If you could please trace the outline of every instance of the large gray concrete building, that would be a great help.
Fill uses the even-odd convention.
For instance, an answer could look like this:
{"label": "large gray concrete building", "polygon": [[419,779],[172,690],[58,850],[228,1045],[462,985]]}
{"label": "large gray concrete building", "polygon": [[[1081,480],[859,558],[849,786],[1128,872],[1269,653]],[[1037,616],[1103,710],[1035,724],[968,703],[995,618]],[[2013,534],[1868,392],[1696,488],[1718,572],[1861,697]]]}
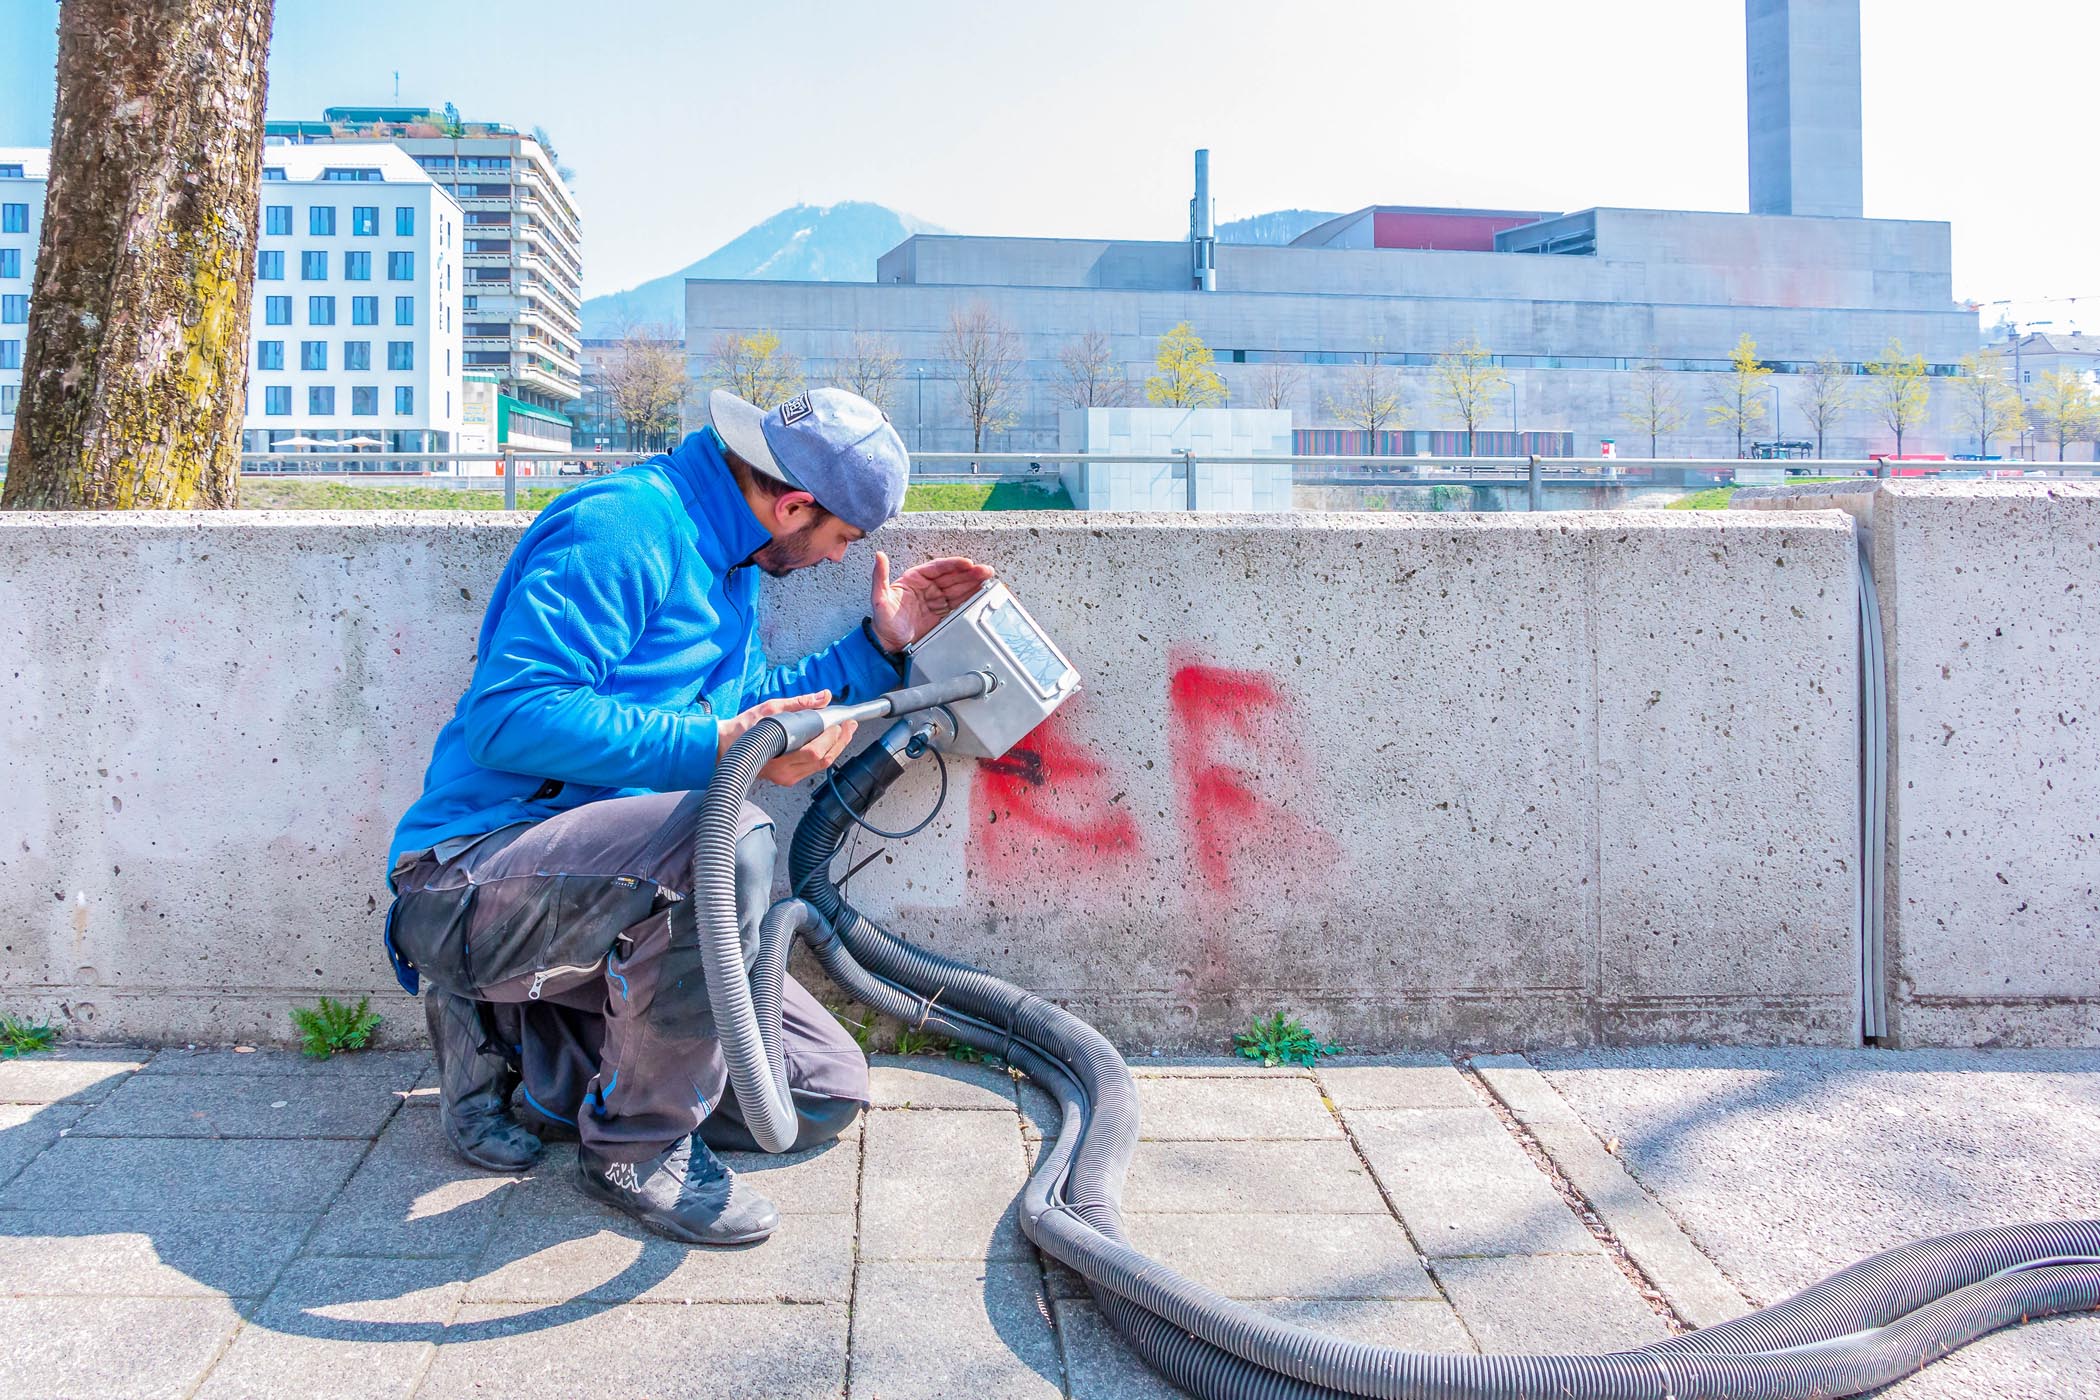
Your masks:
{"label": "large gray concrete building", "polygon": [[[1737,435],[1706,415],[1741,335],[1774,370],[1759,438],[1806,438],[1800,371],[1831,358],[1860,373],[1895,340],[1941,380],[1979,346],[1976,313],[1953,299],[1948,224],[1860,218],[1858,10],[1856,0],[1748,0],[1750,213],[1595,208],[1573,212],[1371,206],[1325,222],[1286,246],[1212,245],[1200,194],[1187,242],[915,235],[881,257],[873,284],[689,280],[686,338],[694,377],[708,377],[710,342],[722,332],[774,331],[817,380],[848,358],[856,335],[888,337],[906,367],[888,408],[910,443],[923,450],[970,448],[970,429],[958,405],[947,328],[957,310],[984,305],[1018,335],[1023,362],[1014,423],[985,446],[1045,451],[1058,445],[1061,353],[1090,332],[1106,337],[1111,359],[1133,387],[1149,372],[1161,334],[1187,321],[1214,350],[1236,406],[1290,408],[1300,451],[1373,451],[1336,405],[1366,360],[1390,365],[1403,393],[1398,421],[1377,450],[1404,453],[1466,451],[1463,424],[1432,388],[1435,357],[1468,340],[1486,346],[1509,380],[1474,450],[1593,455],[1611,438],[1622,455],[1647,455],[1650,444],[1633,417],[1656,365],[1685,422],[1656,444],[1663,456],[1735,456]],[[1894,434],[1871,409],[1864,377],[1858,400],[1826,434],[1827,456],[1893,451]],[[1906,432],[1906,452],[1960,451],[1951,395],[1938,393],[1923,426]]]}

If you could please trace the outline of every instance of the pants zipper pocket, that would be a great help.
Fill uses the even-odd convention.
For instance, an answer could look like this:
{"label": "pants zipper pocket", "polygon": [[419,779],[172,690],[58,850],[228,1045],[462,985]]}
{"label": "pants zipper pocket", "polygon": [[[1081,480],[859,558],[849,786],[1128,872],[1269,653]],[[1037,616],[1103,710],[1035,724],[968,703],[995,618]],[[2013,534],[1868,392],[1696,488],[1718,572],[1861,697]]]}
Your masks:
{"label": "pants zipper pocket", "polygon": [[566,974],[586,974],[595,970],[604,962],[602,958],[586,965],[557,965],[535,971],[532,982],[528,990],[527,1000],[540,1000],[544,984],[553,977]]}

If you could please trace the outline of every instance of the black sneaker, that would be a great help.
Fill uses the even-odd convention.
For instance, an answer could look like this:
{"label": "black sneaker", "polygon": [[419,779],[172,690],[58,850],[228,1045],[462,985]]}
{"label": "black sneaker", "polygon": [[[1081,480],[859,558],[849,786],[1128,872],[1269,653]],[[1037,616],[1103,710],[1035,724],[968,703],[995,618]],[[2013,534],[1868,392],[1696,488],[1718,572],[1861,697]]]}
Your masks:
{"label": "black sneaker", "polygon": [[682,1140],[659,1155],[638,1163],[605,1161],[587,1149],[579,1149],[579,1165],[586,1192],[621,1209],[659,1234],[687,1243],[719,1246],[757,1243],[766,1239],[779,1223],[779,1213],[772,1203],[744,1184],[696,1137]]}
{"label": "black sneaker", "polygon": [[542,1153],[542,1141],[518,1123],[507,1107],[517,1076],[508,1061],[498,1054],[484,1053],[484,1032],[475,1003],[432,986],[424,990],[426,1018],[439,1077],[441,1123],[447,1138],[459,1155],[471,1164],[491,1171],[514,1172],[531,1166]]}

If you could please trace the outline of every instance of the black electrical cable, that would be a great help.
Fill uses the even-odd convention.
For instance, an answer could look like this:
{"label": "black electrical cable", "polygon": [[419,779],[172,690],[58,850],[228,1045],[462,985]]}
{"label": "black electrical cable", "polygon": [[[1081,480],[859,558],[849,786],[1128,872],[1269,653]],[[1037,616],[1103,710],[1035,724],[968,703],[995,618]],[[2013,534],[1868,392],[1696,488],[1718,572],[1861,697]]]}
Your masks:
{"label": "black electrical cable", "polygon": [[825,789],[839,802],[840,807],[857,827],[883,839],[904,840],[924,830],[938,815],[944,805],[949,789],[949,776],[944,757],[939,749],[928,746],[925,751],[931,752],[936,761],[939,775],[939,786],[933,807],[921,821],[904,831],[890,831],[879,828],[866,821],[861,812],[856,811],[837,789],[837,767],[826,769]]}

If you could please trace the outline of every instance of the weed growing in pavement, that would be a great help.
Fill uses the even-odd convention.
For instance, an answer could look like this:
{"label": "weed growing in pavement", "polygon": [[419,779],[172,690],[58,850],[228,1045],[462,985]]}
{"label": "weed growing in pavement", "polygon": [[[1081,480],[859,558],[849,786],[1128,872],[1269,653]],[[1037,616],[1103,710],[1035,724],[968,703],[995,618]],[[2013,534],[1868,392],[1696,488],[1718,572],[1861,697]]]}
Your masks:
{"label": "weed growing in pavement", "polygon": [[382,1022],[383,1017],[369,1011],[369,998],[361,998],[355,1008],[322,995],[313,1008],[296,1007],[289,1013],[300,1034],[302,1052],[309,1057],[324,1059],[336,1053],[358,1050],[366,1046],[372,1033]]}
{"label": "weed growing in pavement", "polygon": [[35,1023],[0,1014],[0,1058],[12,1059],[22,1055],[52,1049],[58,1038],[57,1028],[47,1024]]}
{"label": "weed growing in pavement", "polygon": [[841,1026],[845,1028],[858,1047],[865,1053],[869,1050],[876,1023],[874,1013],[868,1012],[859,1020],[850,1019],[845,1013],[833,1008],[832,1013]]}
{"label": "weed growing in pavement", "polygon": [[1251,1021],[1249,1030],[1234,1035],[1234,1047],[1241,1056],[1259,1061],[1267,1068],[1287,1063],[1310,1067],[1321,1057],[1342,1054],[1345,1048],[1341,1044],[1325,1044],[1299,1020],[1277,1012],[1265,1018],[1257,1017]]}
{"label": "weed growing in pavement", "polygon": [[906,1027],[899,1030],[894,1045],[894,1053],[904,1056],[940,1053],[950,1047],[946,1037],[930,1032]]}

